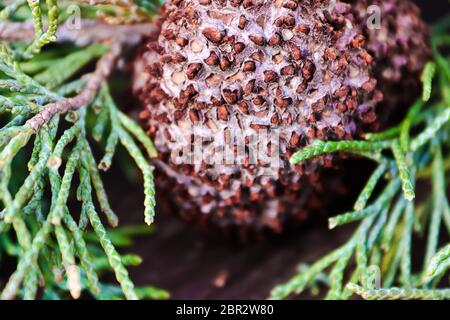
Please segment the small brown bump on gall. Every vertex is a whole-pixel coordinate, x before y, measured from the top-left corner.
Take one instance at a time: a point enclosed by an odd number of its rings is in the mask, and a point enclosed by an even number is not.
[[[301,58],[301,50],[296,46],[292,44],[291,47],[291,54],[293,59],[297,61],[299,61]]]
[[[207,108],[205,107],[207,106],[205,102],[199,101],[201,102],[196,102],[194,106],[195,109],[200,110]]]
[[[350,98],[346,99],[345,103],[348,109],[350,110],[354,110],[357,106],[358,105],[356,100],[353,98]]]
[[[362,88],[368,93],[373,92],[375,88],[377,84],[377,83],[376,79],[372,79],[374,78],[370,79],[370,80],[363,84]]]
[[[223,39],[224,35],[221,31],[216,28],[210,27],[203,29],[203,35],[210,41],[217,44],[220,44]]]
[[[210,87],[215,87],[219,85],[222,79],[218,76],[215,74],[210,74],[205,80],[207,87],[212,88]]]
[[[251,125],[250,123],[250,127],[255,130],[264,130],[268,128],[268,125],[253,123]],[[259,195],[257,192],[256,195],[257,196],[259,197]]]
[[[219,97],[213,96],[210,99],[211,104],[213,104],[215,106],[222,106],[225,102],[222,97],[222,96]]]
[[[248,22],[248,21],[244,15],[242,15],[239,17],[239,21],[238,26],[240,29],[244,29],[246,26]]]
[[[300,135],[298,133],[294,132],[293,132],[290,139],[290,144],[292,148],[298,147],[297,146],[298,144],[300,139]]]
[[[349,88],[345,86],[342,86],[342,87],[338,89],[334,92],[334,96],[338,98],[342,98],[347,96],[349,93]]]
[[[189,110],[189,117],[192,123],[193,122],[198,122],[200,120],[199,113],[197,110],[193,109]]]
[[[209,57],[204,60],[207,65],[212,66],[217,65],[219,62],[219,58],[215,52],[211,51]]]
[[[303,24],[301,24],[297,26],[293,29],[297,32],[299,32],[305,34],[309,34],[310,30],[311,29],[307,26]]]
[[[278,97],[282,97],[283,92],[282,91],[280,87],[277,87],[274,91],[275,96]]]
[[[275,35],[272,35],[268,42],[270,46],[275,46],[280,45],[282,40],[281,36],[277,33],[273,34]]]
[[[228,121],[228,118],[229,114],[227,108],[224,106],[219,106],[217,109],[217,117],[219,120]]]
[[[279,53],[274,55],[273,54],[272,59],[275,64],[279,64],[283,62],[284,60],[282,54]]]
[[[222,43],[227,44],[231,44],[231,45],[235,43],[235,36],[225,36],[222,41]]]
[[[254,43],[257,45],[262,46],[266,45],[265,44],[265,40],[263,36],[259,35],[249,35],[249,39]]]
[[[197,75],[202,68],[202,64],[200,63],[190,63],[187,68],[186,74],[188,78],[188,79],[193,80]]]
[[[295,67],[292,65],[288,65],[284,67],[280,70],[281,75],[286,76],[291,76],[295,74]]]
[[[283,18],[283,24],[287,27],[291,28],[295,26],[295,17],[292,15],[288,15]]]
[[[233,52],[237,54],[241,53],[245,48],[245,44],[241,42],[236,42],[233,46]]]
[[[274,23],[276,27],[281,28],[283,25],[283,18],[281,17],[279,18],[277,18]]]
[[[163,72],[162,65],[158,62],[157,62],[148,67],[148,72],[155,77],[160,78],[162,76]]]
[[[307,87],[306,84],[303,83],[299,85],[298,86],[296,90],[297,93],[300,94],[304,93]]]
[[[244,87],[243,90],[244,95],[248,95],[253,92],[254,88],[255,88],[255,84],[256,80],[254,79],[253,79],[249,81],[248,82]]]
[[[264,62],[264,58],[265,58],[263,51],[259,50],[255,52],[250,56],[251,59],[259,62],[262,63]]]
[[[255,4],[255,0],[243,0],[243,7],[246,9],[253,7]]]
[[[266,20],[267,22],[267,17],[265,15],[261,15],[257,17],[255,21],[259,27],[260,26],[261,28],[265,28]]]
[[[273,82],[277,80],[278,78],[278,74],[274,71],[270,70],[266,70],[265,72],[264,70],[264,82]]]
[[[194,96],[198,93],[193,84],[189,84],[185,89],[181,91],[181,95],[189,97],[193,97]]]
[[[295,10],[297,9],[298,3],[296,1],[288,0],[283,3],[283,7],[294,11]]]
[[[187,105],[189,101],[189,98],[187,97],[179,97],[181,98],[177,98],[173,99],[173,103],[175,107],[175,108],[180,109],[184,109]]]
[[[247,72],[251,72],[255,71],[256,67],[256,66],[254,61],[246,61],[243,66],[243,71]]]
[[[341,102],[337,103],[336,108],[336,109],[341,112],[345,112],[347,109],[346,105],[344,103]]]
[[[336,59],[337,58],[337,54],[335,49],[333,48],[327,48],[325,51],[325,56],[328,60],[332,61]]]
[[[174,40],[176,37],[174,32],[173,31],[173,30],[168,29],[161,32],[162,36],[163,36],[168,40]]]
[[[279,125],[280,121],[279,115],[276,112],[271,118],[271,124],[275,126]]]
[[[259,106],[265,103],[265,99],[262,97],[260,96],[258,96],[253,99],[252,100],[253,104],[257,106]]]
[[[238,106],[242,113],[246,114],[247,116],[249,113],[249,109],[248,104],[244,101],[240,101],[238,105]]]
[[[288,106],[292,103],[292,99],[290,98],[275,98],[274,101],[275,106],[277,106],[279,108],[286,108]]]
[[[175,41],[179,46],[183,48],[184,47],[188,44],[188,40],[185,38],[181,37],[177,37],[175,40]]]
[[[183,118],[184,114],[184,111],[182,110],[175,110],[174,113],[174,117],[175,121],[178,121]]]
[[[353,38],[351,43],[353,47],[358,49],[362,48],[365,42],[365,37],[363,35],[359,34]]]
[[[376,116],[375,112],[372,112],[372,111],[361,115],[361,118],[363,122],[369,124],[375,122],[377,117]]]
[[[232,6],[237,7],[241,5],[243,0],[232,0],[230,1]]]
[[[153,102],[157,103],[159,102],[166,97],[167,97],[165,93],[162,89],[158,87],[158,88],[153,89],[150,93],[150,101]]]
[[[220,68],[223,72],[224,71],[230,68],[231,64],[231,61],[225,56],[220,59]]]
[[[310,80],[314,75],[316,68],[313,62],[307,60],[304,65],[302,69],[302,74],[305,79]]]
[[[186,61],[186,57],[185,57],[181,54],[177,53],[173,53],[175,54],[172,54],[171,59],[172,62],[179,63]]]
[[[224,89],[226,90],[223,90],[223,96],[225,100],[228,104],[234,104],[237,102],[238,98],[237,93],[236,91],[232,91],[228,89]]]

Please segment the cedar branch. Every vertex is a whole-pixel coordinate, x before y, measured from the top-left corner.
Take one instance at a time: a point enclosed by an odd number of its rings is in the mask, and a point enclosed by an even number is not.
[[[89,44],[103,42],[112,39],[123,44],[132,46],[138,44],[144,36],[148,36],[157,31],[158,27],[155,23],[141,23],[129,25],[114,25],[98,21],[82,19],[79,28],[75,28],[66,24],[59,26],[56,34],[57,42],[72,42],[79,46],[85,46]],[[31,21],[21,22],[11,22],[0,22],[0,40],[11,41],[30,41],[34,39],[34,28]]]
[[[56,102],[46,105],[44,109],[27,121],[26,123],[34,132],[38,132],[40,128],[51,120],[53,116],[71,111],[76,110],[91,103],[94,99],[100,87],[105,81],[110,74],[114,66],[116,60],[120,54],[121,50],[121,46],[117,43],[110,46],[110,51],[103,56],[97,63],[96,69],[89,77],[85,87],[77,96],[70,98],[62,99]]]

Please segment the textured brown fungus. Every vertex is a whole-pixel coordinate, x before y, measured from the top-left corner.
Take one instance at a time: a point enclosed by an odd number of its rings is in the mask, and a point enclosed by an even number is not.
[[[406,0],[341,0],[332,5],[327,0],[167,0],[161,11],[161,32],[151,41],[136,62],[134,90],[144,106],[141,116],[161,155],[156,164],[164,176],[158,184],[160,191],[169,193],[181,216],[194,222],[234,228],[243,232],[268,228],[279,232],[290,219],[303,219],[326,200],[317,197],[321,192],[337,190],[332,178],[324,183],[321,173],[323,168],[334,167],[337,157],[325,156],[293,167],[288,161],[293,152],[317,139],[332,140],[349,140],[361,138],[366,130],[377,130],[385,124],[386,115],[399,106],[399,102],[409,102],[399,92],[409,92],[418,86],[419,73],[429,56],[428,29],[420,18],[418,7]],[[204,159],[197,163],[174,163],[171,152],[191,143],[194,124],[199,124],[203,147],[209,156],[221,154],[225,145],[231,146],[237,155],[237,145],[228,139],[231,134],[241,134],[247,142],[259,130],[280,134],[278,142],[258,141],[269,155],[277,154],[279,167],[259,161],[252,163],[249,148],[245,149],[244,156],[239,163],[225,164],[212,163]],[[373,16],[367,8],[376,4],[381,10],[379,28],[368,23]]]

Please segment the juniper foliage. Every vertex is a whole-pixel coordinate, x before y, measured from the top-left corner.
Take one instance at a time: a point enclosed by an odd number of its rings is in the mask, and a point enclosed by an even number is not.
[[[118,28],[117,23],[144,23],[150,21],[157,4],[151,1],[78,1],[75,10],[72,1],[13,0],[0,4],[0,58],[0,109],[2,126],[0,130],[0,177],[2,209],[0,213],[0,253],[17,257],[17,268],[2,286],[0,299],[12,299],[18,296],[25,299],[59,299],[69,297],[78,298],[84,291],[99,299],[125,298],[129,299],[148,298],[162,299],[169,297],[166,291],[152,287],[136,288],[128,275],[127,266],[140,264],[141,260],[137,255],[120,255],[115,247],[130,243],[132,234],[143,231],[138,227],[108,231],[102,220],[106,220],[111,227],[118,226],[118,218],[110,206],[99,170],[107,171],[110,167],[118,144],[123,145],[143,173],[145,194],[145,221],[149,224],[153,221],[155,201],[152,168],[146,159],[156,156],[156,151],[151,140],[135,122],[119,110],[110,92],[108,78],[127,43],[124,37],[88,40],[85,45],[72,45],[65,37],[77,31],[66,26],[66,33],[58,34],[60,25],[69,23],[69,19],[95,19],[104,21],[102,28]],[[114,272],[118,285],[101,283],[98,277],[107,270]],[[79,213],[69,211],[67,203],[74,194],[82,206]],[[101,161],[96,160],[91,144],[92,139],[105,149]],[[93,72],[85,73],[93,63],[97,65]],[[70,12],[77,12],[79,16],[72,17]],[[63,42],[50,46],[61,38]],[[151,232],[153,228],[147,227],[145,233]],[[86,231],[89,224],[93,231]]]
[[[327,284],[326,299],[348,299],[356,295],[366,299],[450,299],[450,294],[448,273],[450,269],[450,244],[448,244],[450,232],[450,209],[447,195],[449,182],[446,177],[450,169],[450,138],[450,59],[443,54],[450,45],[449,30],[450,16],[434,27],[432,41],[434,59],[425,66],[422,76],[423,92],[421,99],[412,105],[403,121],[396,126],[384,132],[367,134],[364,141],[317,142],[297,152],[290,158],[293,164],[324,154],[336,152],[352,153],[358,156],[365,155],[377,162],[377,166],[355,203],[353,211],[329,218],[329,229],[358,221],[358,226],[348,241],[309,266],[305,267],[290,280],[273,288],[270,299],[282,299],[307,291],[316,292],[318,282]],[[431,186],[431,190],[425,199],[417,201],[415,197],[416,185]],[[412,245],[421,241],[425,248],[423,253]],[[418,268],[411,262],[422,258],[422,266]],[[377,186],[383,188],[379,194],[374,193]]]

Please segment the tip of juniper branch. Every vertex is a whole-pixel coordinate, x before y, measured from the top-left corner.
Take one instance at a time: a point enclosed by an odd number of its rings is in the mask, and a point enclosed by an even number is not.
[[[157,158],[158,157],[158,153],[155,149],[155,151],[152,150],[149,154],[150,157],[153,158]]]
[[[348,283],[346,286],[346,288],[352,292],[355,292],[358,288],[358,286],[356,284],[352,283]]]
[[[107,219],[109,224],[114,228],[118,226],[119,224],[119,220],[115,214],[113,213],[109,215],[108,215]]]
[[[67,278],[68,280],[67,285],[69,289],[71,295],[74,299],[78,299],[80,297],[81,293],[81,286],[80,275],[78,267],[76,265],[72,265],[68,267],[67,274]]]
[[[150,226],[152,224],[153,224],[154,221],[153,217],[146,217],[144,220],[146,224]]]
[[[98,165],[98,168],[101,170],[106,172],[110,168],[110,164],[105,162],[105,161],[102,160]]]
[[[3,221],[6,223],[11,223],[13,222],[13,218],[11,217],[9,217],[11,216],[7,214],[3,217]]]
[[[328,225],[329,229],[334,229],[337,225],[337,221],[335,219],[331,218],[328,221]]]
[[[405,197],[407,201],[411,201],[415,198],[415,194],[413,193],[409,194],[406,194]]]

